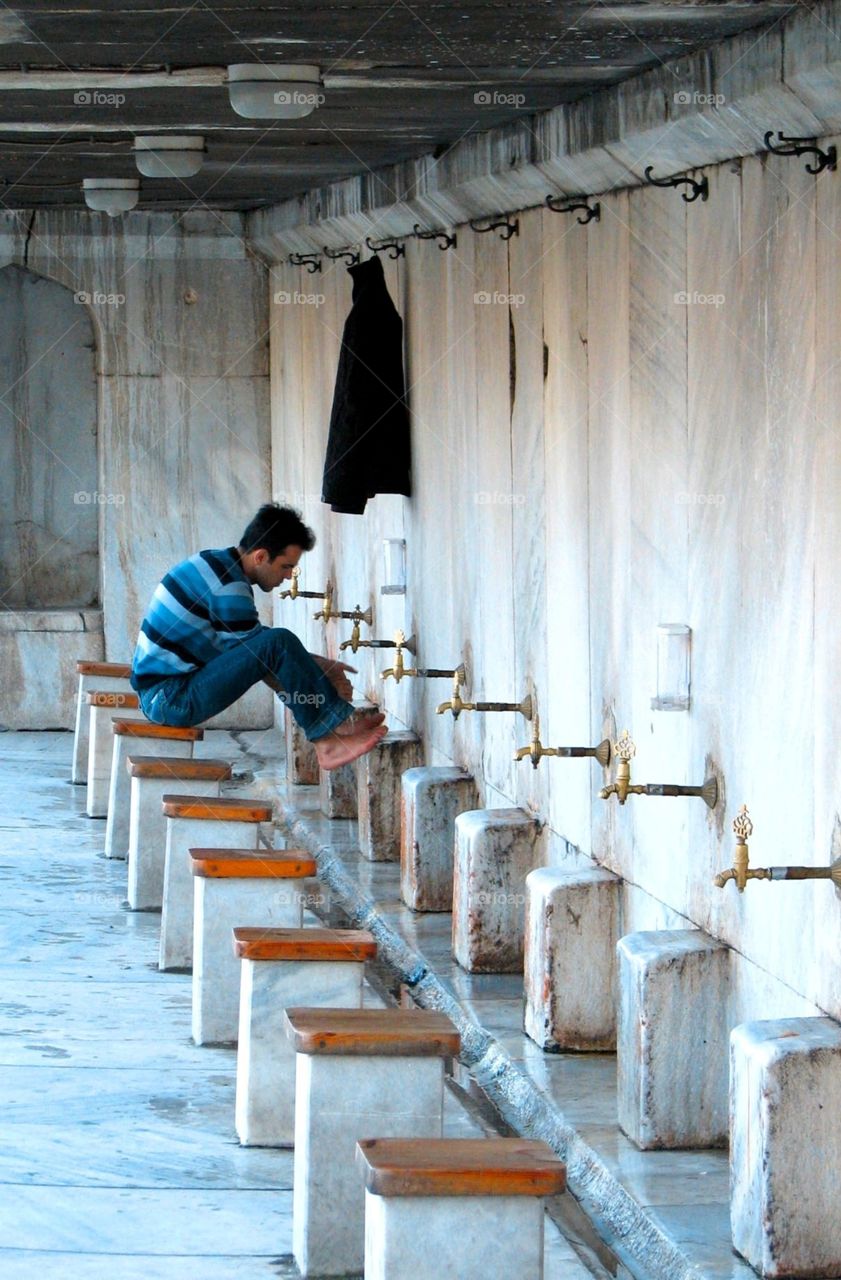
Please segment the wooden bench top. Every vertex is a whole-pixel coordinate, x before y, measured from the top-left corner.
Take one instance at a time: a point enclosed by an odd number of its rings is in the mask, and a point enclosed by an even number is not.
[[[285,1012],[287,1036],[292,1042],[296,1052],[313,1055],[456,1057],[460,1050],[460,1034],[449,1018],[438,1012],[420,1009],[340,1009],[316,1008],[287,1008]]]
[[[357,1167],[364,1173],[366,1189],[377,1196],[504,1196],[517,1195],[546,1196],[562,1193],[566,1186],[566,1167],[546,1143],[514,1137],[508,1138],[450,1139],[363,1139],[356,1144]]]
[[[377,945],[372,935],[365,931],[318,928],[276,928],[238,927],[233,930],[234,952],[239,958],[253,960],[350,961],[359,962],[376,956]]]
[[[253,798],[214,797],[190,795],[166,794],[162,796],[163,815],[167,817],[222,821],[233,821],[257,823],[271,820],[273,811],[272,805]]]
[[[83,675],[104,676],[128,679],[131,673],[131,664],[126,664],[79,660],[76,664],[76,670],[78,674]]]
[[[91,706],[104,707],[115,709],[137,709],[139,705],[138,695],[132,692],[103,691],[99,690],[86,692],[86,703]]]
[[[120,736],[186,741],[194,741],[203,740],[205,730],[197,728],[169,726],[157,724],[146,720],[136,720],[115,718],[113,725],[114,733]]]
[[[131,777],[150,779],[183,781],[188,780],[222,781],[230,778],[232,774],[232,764],[221,759],[203,759],[162,756],[128,755],[126,762],[127,769]]]
[[[266,879],[311,877],[316,874],[317,863],[305,850],[231,849],[214,849],[190,848],[191,870],[194,875],[209,878],[231,878]]]

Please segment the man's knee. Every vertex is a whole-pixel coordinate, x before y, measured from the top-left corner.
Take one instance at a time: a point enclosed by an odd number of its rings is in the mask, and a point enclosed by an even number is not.
[[[293,653],[299,654],[307,651],[297,635],[288,629],[279,627],[271,627],[264,630],[261,635],[268,650],[273,654],[281,656]]]

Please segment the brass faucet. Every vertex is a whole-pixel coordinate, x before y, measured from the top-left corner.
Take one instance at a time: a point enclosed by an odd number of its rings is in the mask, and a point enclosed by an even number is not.
[[[603,768],[608,768],[611,757],[611,744],[609,739],[605,739],[595,747],[544,747],[540,741],[539,732],[539,715],[535,712],[533,719],[532,737],[529,745],[516,751],[514,757],[515,762],[528,757],[531,761],[533,768],[537,770],[541,757],[546,756],[554,756],[567,758],[580,757],[595,757]]]
[[[375,639],[365,640],[360,640],[360,622],[364,619],[360,618],[354,624],[350,639],[343,641],[339,646],[340,651],[350,648],[355,654],[360,647],[368,647],[380,649],[397,648],[403,648],[414,655],[416,651],[416,641],[414,635],[407,641],[401,631],[396,632],[393,640],[379,640]]]
[[[325,592],[304,591],[299,589],[299,581],[300,567],[296,566],[291,573],[291,587],[279,593],[279,599],[285,599],[310,598],[319,599],[324,596]]]
[[[721,889],[732,879],[740,893],[744,892],[747,882],[752,879],[782,880],[831,879],[837,890],[841,890],[841,858],[829,865],[820,867],[788,866],[749,869],[749,852],[747,842],[754,828],[746,806],[742,805],[736,818],[733,822],[733,830],[737,837],[733,867],[718,873],[712,882]]]
[[[357,625],[363,622],[368,626],[372,625],[372,606],[363,611],[357,603],[353,610],[345,611],[334,609],[333,604],[334,586],[332,582],[328,581],[323,597],[321,610],[315,612],[313,616],[315,620],[321,619],[326,623],[333,619],[347,619],[353,621]]]
[[[407,641],[402,630],[397,630],[394,634],[392,647],[396,649],[393,667],[381,672],[381,678],[384,682],[391,676],[398,684],[404,676],[414,677],[421,674],[417,669],[405,668],[403,654],[405,649],[414,655],[416,651],[414,645],[414,636]],[[386,641],[382,647],[386,647]]]
[[[413,653],[417,651],[410,646],[414,641],[414,636],[410,642],[403,640],[399,643],[395,643],[396,654],[394,667],[383,671],[381,676],[382,681],[392,677],[398,684],[403,677],[422,678],[452,678],[463,687],[466,683],[467,677],[465,664],[460,664],[456,669],[414,668],[405,668],[401,650],[404,648]],[[403,632],[395,632],[395,642],[398,636],[402,636]]]
[[[531,720],[533,712],[532,699],[530,693],[519,703],[489,702],[478,702],[472,703],[463,701],[460,692],[459,672],[455,672],[453,692],[450,700],[437,706],[436,713],[440,715],[450,711],[454,720],[464,711],[489,712],[520,712],[527,720]]]
[[[714,808],[718,800],[718,782],[714,776],[707,778],[701,786],[687,786],[676,784],[630,784],[630,761],[636,753],[636,748],[626,729],[614,745],[614,753],[619,761],[615,781],[599,791],[599,798],[606,799],[615,794],[620,804],[624,805],[629,794],[666,797],[683,796],[697,796],[703,799],[709,808]]]

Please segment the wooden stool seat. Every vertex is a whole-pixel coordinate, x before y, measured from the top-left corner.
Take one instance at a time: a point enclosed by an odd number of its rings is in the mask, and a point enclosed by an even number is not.
[[[212,849],[190,848],[191,870],[193,875],[208,878],[275,879],[312,877],[317,871],[316,861],[304,850],[246,849]]]
[[[183,818],[213,821],[231,821],[253,823],[270,821],[273,813],[272,805],[250,798],[212,797],[174,794],[162,796],[162,810],[165,817],[172,818]]]
[[[377,945],[372,935],[366,931],[319,928],[290,929],[239,927],[233,929],[234,952],[240,959],[255,960],[334,962],[358,962],[376,957]]]
[[[117,678],[122,679],[128,679],[131,673],[131,664],[126,664],[80,660],[76,661],[76,674]]]
[[[176,741],[198,741],[204,738],[204,729],[161,725],[148,721],[132,720],[115,718],[113,725],[115,735],[148,738],[155,738]]]
[[[287,1032],[297,1053],[312,1055],[447,1057],[457,1056],[460,1049],[460,1035],[450,1019],[438,1012],[419,1009],[362,1009],[288,1008],[286,1012]]]
[[[447,1139],[365,1139],[357,1143],[357,1165],[364,1175],[366,1189],[370,1194],[389,1197],[428,1196],[547,1196],[562,1193],[566,1186],[566,1167],[545,1142],[516,1138]]]
[[[92,706],[119,709],[139,709],[139,697],[134,693],[96,690],[87,692],[86,697],[87,705]]]
[[[192,780],[219,781],[230,779],[232,772],[232,764],[220,759],[201,759],[164,756],[152,756],[130,755],[126,759],[127,771],[131,777],[144,779],[186,781]]]

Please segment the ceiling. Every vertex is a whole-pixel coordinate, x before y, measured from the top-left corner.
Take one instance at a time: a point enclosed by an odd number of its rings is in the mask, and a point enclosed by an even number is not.
[[[352,174],[446,148],[463,137],[578,98],[651,67],[750,28],[776,23],[795,6],[787,0],[604,3],[579,0],[494,0],[441,3],[436,0],[395,0],[391,3],[225,0],[216,3],[145,0],[25,0],[0,6],[0,207],[83,206],[80,186],[84,177],[137,177],[131,146],[136,133],[202,133],[208,146],[201,173],[189,179],[142,179],[140,208],[185,210],[195,206],[241,210],[258,208]],[[236,115],[229,104],[224,72],[229,62],[313,62],[323,70],[325,102],[310,117],[295,121],[248,121]]]

